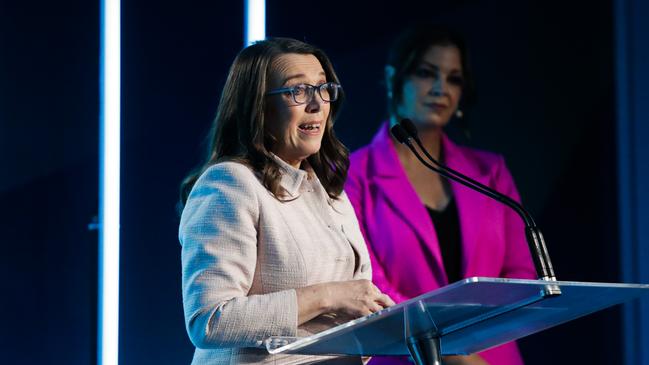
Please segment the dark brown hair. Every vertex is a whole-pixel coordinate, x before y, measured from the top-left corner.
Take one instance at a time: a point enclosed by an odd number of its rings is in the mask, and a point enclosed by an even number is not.
[[[339,83],[331,62],[322,50],[306,43],[291,38],[272,38],[255,43],[242,50],[236,57],[231,66],[223,89],[216,116],[209,134],[209,145],[205,161],[184,179],[181,185],[181,208],[183,207],[197,179],[208,167],[224,160],[235,160],[247,165],[260,174],[263,185],[277,197],[284,196],[280,186],[281,170],[280,165],[274,160],[271,151],[274,142],[265,123],[266,99],[273,61],[278,57],[285,54],[312,54],[318,59],[325,72],[327,81]],[[340,110],[344,97],[342,89],[337,101],[331,103],[331,107],[319,152],[306,158],[330,197],[337,198],[342,191],[349,166],[348,149],[336,138],[333,128],[333,124]]]
[[[388,112],[391,117],[396,116],[397,106],[402,100],[402,94],[405,78],[412,74],[423,56],[432,46],[456,46],[460,52],[462,71],[464,80],[462,100],[463,104],[472,103],[475,98],[475,89],[468,59],[468,51],[464,39],[456,32],[448,28],[424,23],[412,26],[399,35],[389,51],[387,65],[392,67],[394,72],[387,80]]]

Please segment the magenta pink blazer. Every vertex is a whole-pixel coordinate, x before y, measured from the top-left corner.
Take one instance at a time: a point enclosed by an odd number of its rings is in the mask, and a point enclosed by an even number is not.
[[[389,134],[388,123],[384,123],[371,143],[352,154],[349,174],[345,189],[355,210],[364,236],[368,245],[373,272],[373,282],[398,303],[448,284],[434,227],[430,216],[407,178]],[[462,240],[462,277],[502,277],[534,279],[536,275],[525,239],[523,223],[511,209],[455,182],[450,183],[458,209]],[[515,199],[520,199],[512,177],[501,155],[456,145],[444,135],[442,141],[443,155],[448,166]],[[492,365],[515,365],[524,363],[514,342],[482,352],[481,356]],[[404,358],[373,358],[371,365],[403,363],[409,363]],[[426,260],[431,255],[435,261],[432,265]]]

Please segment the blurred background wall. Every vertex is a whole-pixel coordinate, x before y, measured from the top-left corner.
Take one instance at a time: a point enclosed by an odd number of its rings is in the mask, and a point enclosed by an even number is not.
[[[368,143],[386,114],[382,77],[387,50],[395,35],[412,21],[433,21],[459,28],[468,38],[478,94],[476,106],[466,111],[472,138],[458,137],[462,143],[504,153],[524,200],[544,231],[559,280],[616,282],[641,280],[647,272],[639,269],[647,258],[646,237],[649,174],[637,155],[647,152],[646,107],[649,79],[644,61],[648,59],[641,16],[649,11],[639,0],[597,0],[586,3],[499,1],[435,1],[355,2],[335,0],[304,3],[282,0],[267,0],[267,35],[298,38],[322,47],[332,59],[348,97],[335,131],[351,150]],[[99,2],[74,0],[61,3],[38,1],[0,2],[0,227],[2,288],[0,338],[0,362],[10,364],[93,364],[96,348],[97,233],[87,228],[97,214]],[[120,364],[189,364],[194,349],[185,334],[180,287],[180,248],[177,238],[178,215],[176,209],[179,182],[199,161],[229,65],[243,45],[243,4],[239,2],[189,2],[137,0],[122,2],[122,167]],[[646,334],[648,325],[625,333],[621,308],[613,308],[526,338],[520,342],[527,364],[621,363],[625,353],[642,359],[642,343],[634,347],[623,334]],[[637,316],[625,318],[628,324],[647,322],[645,307],[636,306]],[[621,103],[634,113],[621,115],[616,108]],[[629,59],[621,69],[616,61],[624,54]],[[617,197],[625,191],[635,192],[625,200]],[[619,151],[637,156],[628,161]],[[626,134],[618,132],[621,124],[628,126]],[[618,220],[629,213],[634,219]]]

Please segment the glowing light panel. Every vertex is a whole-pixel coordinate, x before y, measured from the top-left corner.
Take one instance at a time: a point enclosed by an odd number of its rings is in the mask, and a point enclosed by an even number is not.
[[[244,41],[246,47],[256,41],[265,39],[266,36],[265,31],[265,0],[245,0],[245,7],[244,11],[245,15],[244,30]]]
[[[102,365],[118,365],[119,285],[119,248],[120,170],[120,0],[101,0],[101,18],[100,91],[100,165],[99,232],[99,266],[98,353],[97,364]]]

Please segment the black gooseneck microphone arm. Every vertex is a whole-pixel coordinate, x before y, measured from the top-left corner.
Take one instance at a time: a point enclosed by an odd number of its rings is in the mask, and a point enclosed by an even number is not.
[[[394,125],[391,129],[391,133],[400,143],[404,144],[410,149],[420,162],[430,169],[449,179],[468,187],[506,205],[515,211],[524,221],[526,228],[526,238],[535,266],[539,280],[556,281],[556,278],[543,236],[540,230],[536,225],[531,215],[521,204],[509,197],[499,192],[468,177],[461,173],[441,164],[428,153],[421,142],[418,137],[416,128],[411,121],[405,119],[402,123]],[[413,145],[413,140],[417,143],[418,147],[422,150],[428,159],[436,165],[436,167],[425,161]],[[556,295],[561,293],[556,287],[558,292],[554,293],[547,293]]]

